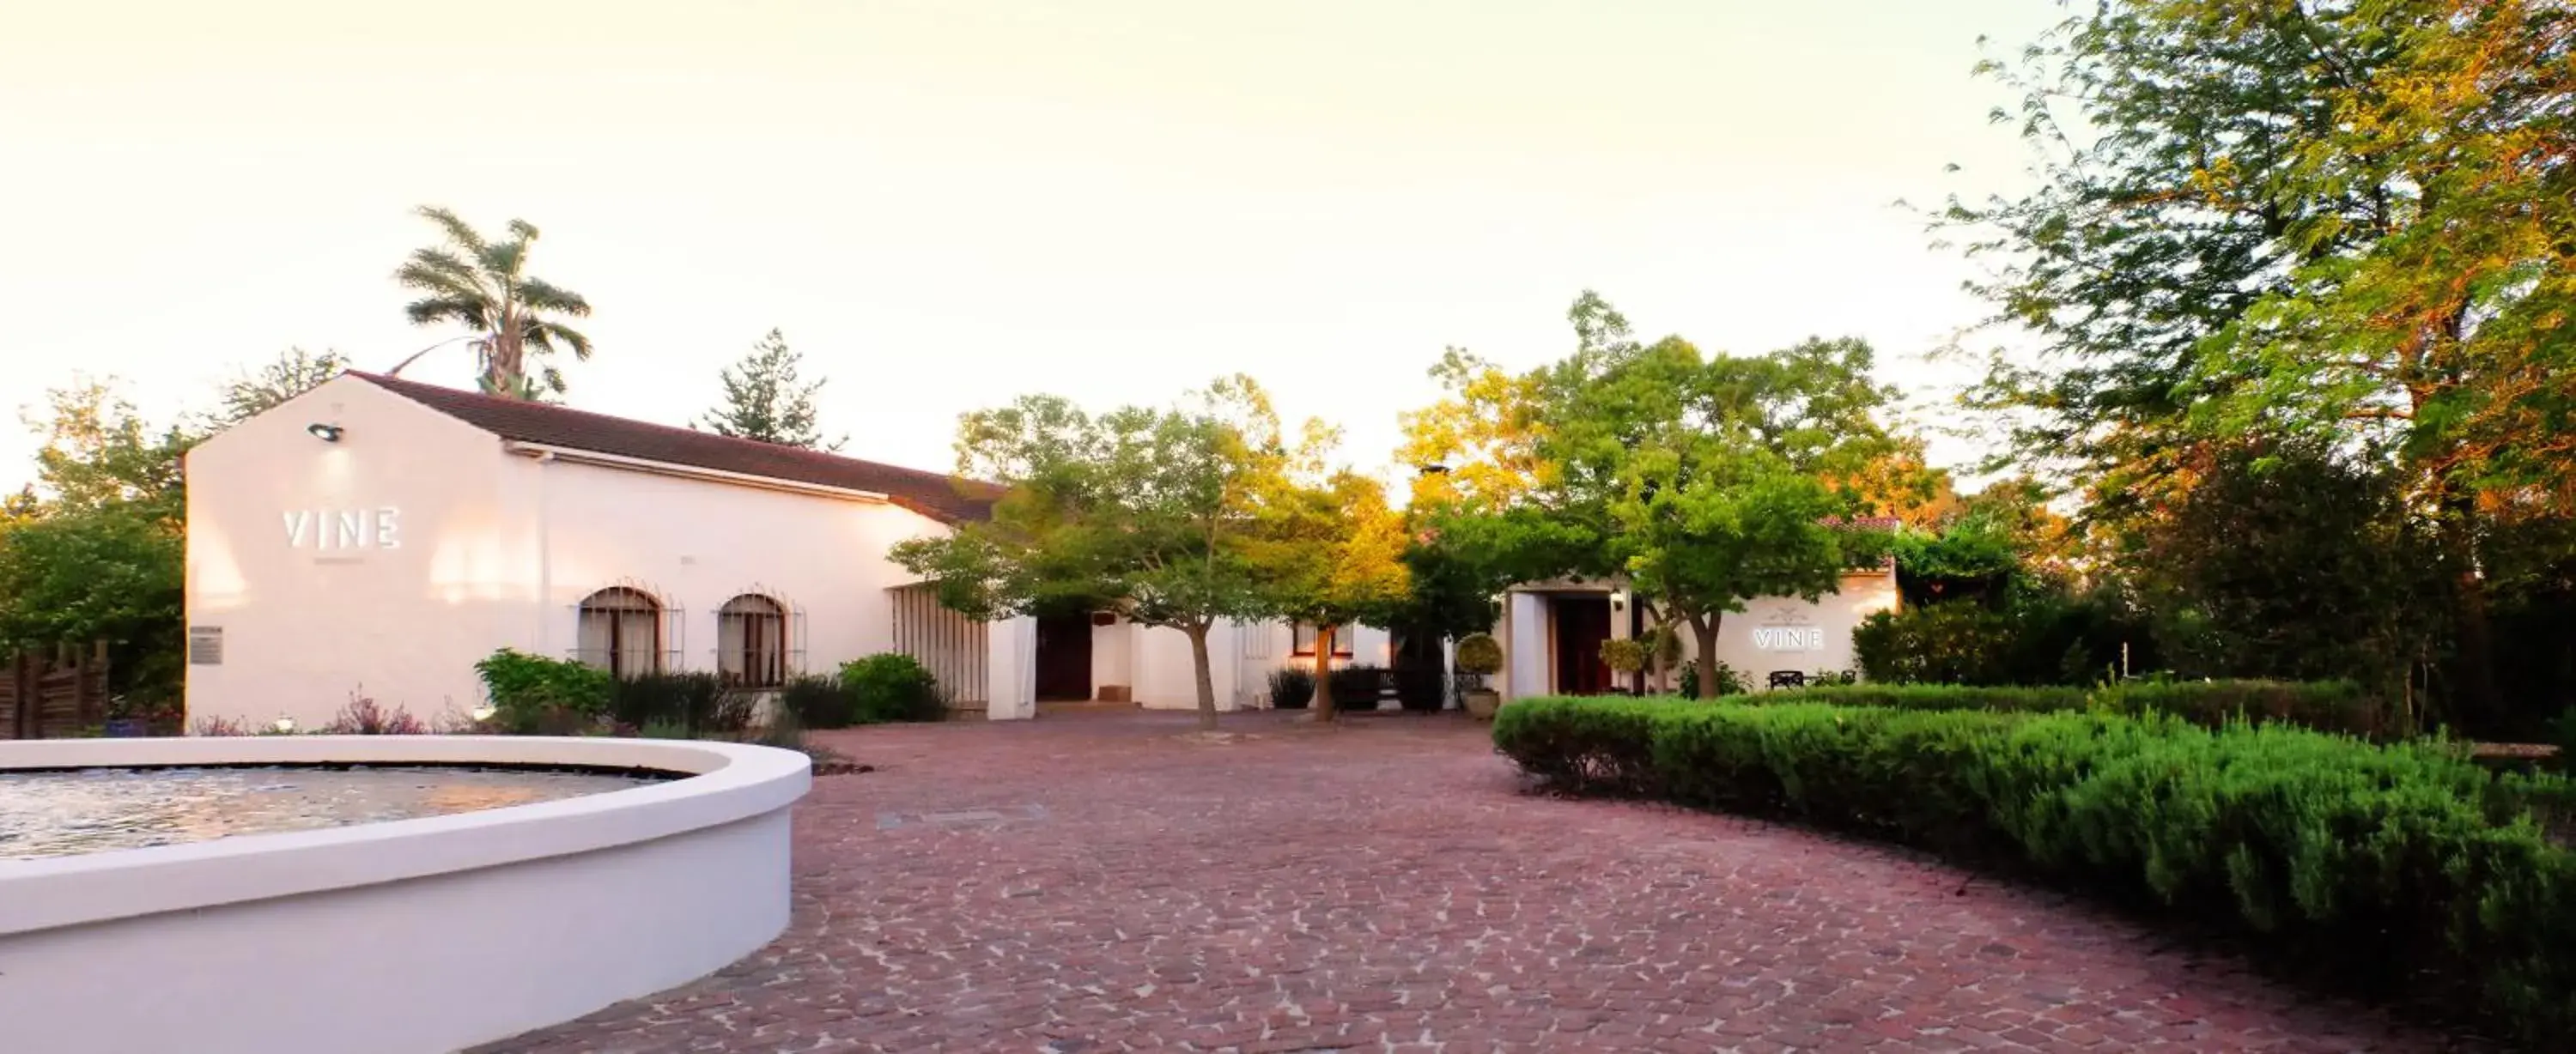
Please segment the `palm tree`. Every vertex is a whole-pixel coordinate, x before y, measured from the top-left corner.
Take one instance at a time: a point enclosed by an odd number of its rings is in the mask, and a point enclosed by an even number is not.
[[[586,362],[592,350],[588,338],[557,320],[560,316],[587,317],[591,308],[581,296],[524,273],[528,254],[540,232],[523,220],[511,220],[506,241],[490,242],[445,207],[422,206],[416,213],[437,225],[446,237],[445,245],[417,249],[394,276],[401,285],[422,295],[405,309],[416,326],[453,322],[470,328],[481,371],[478,384],[484,392],[529,400],[565,391],[564,377],[553,366],[538,362],[539,374],[530,376],[531,355],[541,359],[561,345]],[[416,355],[393,368],[395,373],[420,356]]]

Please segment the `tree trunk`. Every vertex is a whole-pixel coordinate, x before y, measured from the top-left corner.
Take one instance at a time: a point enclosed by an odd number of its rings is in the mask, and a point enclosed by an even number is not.
[[[1215,700],[1210,657],[1207,639],[1211,625],[1206,622],[1193,622],[1182,627],[1191,645],[1197,696],[1198,727],[1203,730],[1215,730],[1218,726],[1218,713]]]
[[[1687,617],[1695,638],[1697,670],[1694,686],[1694,699],[1711,699],[1717,696],[1716,658],[1717,638],[1723,615],[1705,615],[1691,612]]]
[[[1672,664],[1666,662],[1661,644],[1666,624],[1666,614],[1662,606],[1648,602],[1641,596],[1631,602],[1638,604],[1642,622],[1647,628],[1644,642],[1648,647],[1646,658],[1645,675],[1647,690],[1653,694],[1662,694],[1670,689],[1670,680],[1673,673]]]
[[[2447,514],[2442,521],[2445,554],[2457,564],[2452,583],[2457,618],[2458,706],[2455,717],[2480,734],[2501,734],[2502,719],[2494,672],[2494,646],[2489,614],[2488,593],[2477,552],[2474,512],[2470,502],[2456,499],[2445,502]]]
[[[1315,694],[1310,702],[1310,708],[1318,722],[1333,722],[1337,715],[1330,683],[1332,654],[1334,650],[1337,627],[1325,626],[1318,629],[1315,646],[1314,667]]]

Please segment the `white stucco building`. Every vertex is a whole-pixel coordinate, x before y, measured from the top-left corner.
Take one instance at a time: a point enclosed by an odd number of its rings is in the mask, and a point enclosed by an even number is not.
[[[1642,638],[1656,626],[1619,582],[1571,580],[1515,586],[1505,594],[1501,623],[1493,633],[1505,651],[1505,668],[1496,687],[1508,699],[1565,694],[1597,694],[1642,686],[1640,679],[1624,683],[1598,659],[1602,640]],[[1773,673],[1795,672],[1807,676],[1856,669],[1852,632],[1872,613],[1897,610],[1900,600],[1893,562],[1844,573],[1838,590],[1810,601],[1795,597],[1758,598],[1720,619],[1716,659],[1738,673],[1754,691],[1763,689]],[[1686,629],[1681,635],[1684,660],[1696,660],[1697,643]]]
[[[926,588],[886,556],[894,544],[989,515],[994,487],[934,473],[355,372],[332,380],[201,444],[188,455],[187,704],[190,717],[320,726],[358,692],[426,719],[473,710],[484,698],[473,664],[503,646],[627,671],[708,670],[755,689],[881,651],[909,653],[930,667],[958,707],[995,719],[1034,717],[1038,701],[1097,700],[1171,709],[1196,706],[1190,649],[1183,635],[1092,612],[978,624],[937,607]],[[1508,655],[1501,686],[1509,697],[1613,690],[1597,659],[1600,639],[1637,635],[1645,625],[1614,585],[1558,582],[1512,589],[1496,632]],[[1757,683],[1769,671],[1850,668],[1850,630],[1867,612],[1895,606],[1893,573],[1857,572],[1821,602],[1765,601],[1726,619],[1720,657]],[[1271,671],[1312,664],[1312,632],[1274,623],[1220,626],[1210,639],[1216,699],[1226,709],[1266,706]],[[1441,669],[1446,644],[1355,626],[1339,634],[1333,662]]]
[[[933,473],[354,372],[335,379],[202,444],[188,455],[187,700],[190,715],[266,722],[285,715],[310,728],[327,721],[357,690],[425,718],[473,709],[483,698],[472,664],[502,646],[621,669],[712,670],[755,687],[878,652],[901,651],[923,659],[961,707],[998,719],[1033,716],[1038,699],[1122,699],[1160,708],[1196,705],[1186,639],[1174,631],[1133,626],[1102,615],[978,624],[945,611],[886,553],[894,543],[988,515],[993,488]],[[1211,641],[1221,706],[1261,705],[1268,671],[1291,660],[1295,636],[1287,626],[1223,626]],[[1388,635],[1363,628],[1345,647],[1361,661],[1384,660]]]

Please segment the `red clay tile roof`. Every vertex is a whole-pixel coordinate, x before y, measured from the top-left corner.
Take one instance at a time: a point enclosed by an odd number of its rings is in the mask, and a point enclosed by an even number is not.
[[[987,519],[1002,489],[992,484],[805,449],[729,437],[521,400],[497,397],[352,370],[352,376],[506,439],[780,480],[883,493],[895,504],[943,522]]]

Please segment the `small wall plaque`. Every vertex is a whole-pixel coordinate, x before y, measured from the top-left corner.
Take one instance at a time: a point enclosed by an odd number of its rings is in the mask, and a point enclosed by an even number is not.
[[[190,626],[187,630],[187,648],[188,662],[192,665],[221,665],[223,661],[223,629],[219,626]]]

